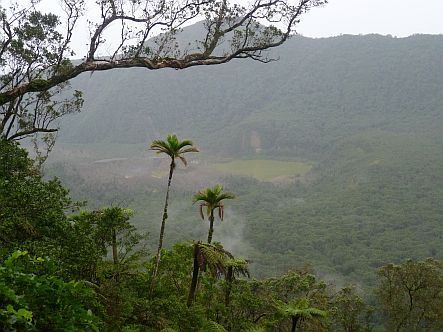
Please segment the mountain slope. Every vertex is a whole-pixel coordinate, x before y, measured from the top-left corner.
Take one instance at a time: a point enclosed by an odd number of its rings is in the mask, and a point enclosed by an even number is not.
[[[95,73],[90,78],[87,74],[73,81],[73,85],[85,92],[86,103],[83,112],[69,118],[62,124],[61,141],[80,143],[112,142],[117,143],[144,143],[170,132],[193,138],[207,149],[217,144],[217,150],[229,155],[253,153],[257,144],[264,153],[284,156],[288,153],[316,159],[336,140],[367,129],[377,128],[387,131],[441,136],[439,128],[443,122],[442,108],[443,102],[443,36],[417,36],[401,39],[371,35],[367,36],[346,36],[324,39],[312,39],[296,37],[274,52],[280,60],[266,65],[250,61],[237,61],[221,66],[201,67],[181,72],[170,70],[151,72],[141,69]],[[253,135],[260,143],[251,143]]]
[[[229,205],[226,223],[215,228],[215,240],[222,240],[230,250],[253,260],[252,269],[256,276],[268,276],[282,272],[294,266],[310,263],[325,276],[367,284],[374,281],[374,268],[393,261],[398,262],[406,258],[443,257],[442,225],[443,219],[443,130],[443,36],[415,36],[400,39],[370,35],[314,39],[295,37],[273,53],[281,59],[266,65],[249,61],[237,61],[221,66],[201,67],[179,72],[171,70],[152,72],[138,69],[96,73],[73,80],[73,86],[85,92],[86,101],[83,113],[64,119],[59,142],[67,149],[81,142],[73,156],[81,165],[62,163],[54,166],[51,174],[59,174],[69,184],[76,199],[87,199],[95,206],[123,203],[137,210],[134,221],[139,228],[150,232],[155,242],[165,179],[160,171],[151,176],[151,168],[160,160],[148,159],[149,153],[138,148],[175,131],[180,137],[191,138],[201,150],[201,163],[178,171],[174,179],[167,243],[185,239],[205,238],[206,227],[202,225],[190,200],[195,191],[219,181],[238,196]],[[212,159],[255,158],[305,161],[313,168],[306,176],[282,182],[283,186],[235,176],[224,177],[208,167]],[[117,158],[106,163],[90,163],[103,158]],[[188,31],[191,39],[195,31]]]

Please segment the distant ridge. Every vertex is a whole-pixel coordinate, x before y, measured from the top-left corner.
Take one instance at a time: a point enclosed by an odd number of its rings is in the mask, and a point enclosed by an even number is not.
[[[86,102],[83,110],[80,114],[63,119],[60,142],[83,143],[145,143],[172,131],[191,138],[207,147],[217,145],[219,153],[236,154],[254,153],[257,148],[251,141],[258,136],[260,143],[260,151],[265,154],[294,154],[314,158],[323,153],[330,143],[345,136],[373,128],[394,132],[414,133],[441,137],[443,98],[443,36],[419,35],[403,38],[375,35],[356,36],[345,35],[336,37],[315,39],[295,36],[281,47],[272,51],[272,56],[280,60],[267,64],[244,60],[217,66],[193,68],[183,71],[166,70],[152,71],[141,69],[94,73],[91,77],[84,75],[72,81],[73,86],[84,91]],[[180,38],[190,40],[198,38],[200,27],[196,25],[185,28]]]

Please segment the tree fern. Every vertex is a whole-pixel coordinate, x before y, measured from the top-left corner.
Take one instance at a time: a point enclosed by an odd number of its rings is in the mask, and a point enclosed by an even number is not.
[[[209,320],[205,325],[204,330],[204,331],[209,332],[227,332],[227,330],[221,325],[214,321]]]

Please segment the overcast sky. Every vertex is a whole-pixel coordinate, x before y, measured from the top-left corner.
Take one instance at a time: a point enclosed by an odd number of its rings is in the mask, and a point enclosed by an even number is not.
[[[424,1],[410,0],[330,0],[328,4],[322,8],[316,8],[304,16],[299,26],[298,32],[304,36],[315,37],[322,37],[333,36],[343,34],[363,34],[376,33],[385,35],[389,34],[394,36],[403,37],[418,33],[423,34],[443,34],[443,0],[428,0]]]
[[[428,0],[424,1],[414,0],[329,0],[328,4],[323,7],[315,8],[303,16],[296,32],[307,37],[326,37],[344,34],[368,34],[373,33],[403,37],[415,34],[443,34],[443,0]],[[73,41],[72,45],[78,55],[84,55],[87,51],[86,43],[89,32],[86,26],[86,21],[83,21],[83,26],[78,29],[77,37]],[[47,11],[58,12],[60,0],[43,0],[42,5]],[[106,38],[112,39],[113,31],[111,30]],[[11,0],[0,0],[1,4]],[[240,2],[249,0],[236,0]]]

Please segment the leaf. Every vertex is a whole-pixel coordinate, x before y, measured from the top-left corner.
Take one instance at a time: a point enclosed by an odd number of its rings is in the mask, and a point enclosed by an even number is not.
[[[32,322],[33,315],[34,314],[30,311],[22,308],[16,311],[16,316],[24,319],[30,323]]]
[[[205,331],[210,332],[227,332],[227,330],[221,325],[216,322],[210,320],[210,321],[207,322],[205,327]]]
[[[9,258],[4,262],[5,266],[10,267],[14,266],[15,265],[14,262],[19,258],[23,256],[24,256],[28,255],[28,251],[24,251],[18,250],[14,252],[13,252]]]

